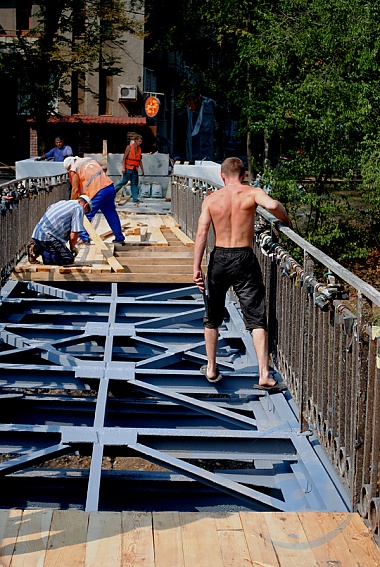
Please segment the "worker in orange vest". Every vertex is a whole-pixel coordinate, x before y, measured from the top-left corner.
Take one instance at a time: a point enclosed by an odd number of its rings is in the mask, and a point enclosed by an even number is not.
[[[101,164],[96,160],[89,157],[81,158],[77,156],[71,156],[64,159],[63,166],[69,171],[69,178],[71,185],[71,199],[76,199],[86,194],[92,200],[92,210],[86,214],[88,220],[91,222],[97,212],[100,210],[106,219],[115,237],[112,242],[116,244],[124,244],[125,238],[121,226],[121,222],[115,207],[115,189],[112,181],[106,174]],[[78,244],[90,244],[90,238],[86,230],[79,232],[79,239]]]
[[[142,136],[136,133],[130,143],[126,148],[123,156],[122,169],[123,177],[117,184],[115,187],[115,195],[129,180],[131,184],[132,202],[138,205],[140,202],[138,196],[138,171],[140,167],[143,176],[144,174],[144,170],[141,155],[141,150]]]

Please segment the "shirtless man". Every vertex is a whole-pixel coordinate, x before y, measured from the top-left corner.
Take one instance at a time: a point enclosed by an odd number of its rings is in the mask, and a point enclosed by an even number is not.
[[[202,259],[206,246],[208,231],[212,223],[215,235],[215,247],[210,256],[207,278],[206,312],[203,320],[208,364],[199,369],[209,382],[215,383],[222,379],[216,364],[216,356],[218,337],[218,328],[223,321],[226,292],[231,285],[239,299],[245,325],[252,334],[253,344],[257,355],[259,368],[259,388],[276,393],[284,388],[269,374],[269,361],[265,293],[260,266],[253,251],[254,223],[255,212],[258,205],[266,209],[288,227],[291,222],[282,204],[267,195],[262,189],[241,184],[246,175],[243,163],[239,158],[232,157],[226,159],[221,166],[221,176],[225,187],[207,196],[203,203],[195,241],[194,256],[193,279],[200,290],[204,294],[206,285],[204,281],[201,266]]]

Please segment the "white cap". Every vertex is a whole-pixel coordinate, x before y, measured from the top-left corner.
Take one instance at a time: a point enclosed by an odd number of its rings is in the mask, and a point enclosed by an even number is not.
[[[89,196],[85,194],[83,194],[77,199],[83,199],[87,203],[89,207],[89,211],[91,212],[92,208],[92,202]],[[68,159],[67,157],[66,159]]]
[[[63,162],[63,166],[68,170],[70,166],[73,166],[77,157],[78,156],[68,156],[70,157],[66,157]]]

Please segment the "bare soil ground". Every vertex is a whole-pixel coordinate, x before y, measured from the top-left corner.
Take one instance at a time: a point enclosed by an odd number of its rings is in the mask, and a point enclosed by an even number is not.
[[[353,273],[380,291],[380,249],[373,249],[366,261],[360,262],[355,263],[351,270]]]

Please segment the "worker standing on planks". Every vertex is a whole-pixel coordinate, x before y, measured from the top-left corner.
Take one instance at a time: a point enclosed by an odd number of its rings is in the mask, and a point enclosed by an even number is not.
[[[130,144],[126,148],[123,156],[122,171],[123,177],[117,184],[115,188],[115,194],[125,185],[130,181],[131,185],[132,200],[134,204],[138,205],[140,202],[138,196],[138,184],[139,180],[138,173],[140,167],[143,176],[144,174],[144,168],[142,162],[142,157],[141,146],[143,139],[140,134],[135,134]]]
[[[106,174],[101,164],[95,159],[88,157],[82,158],[70,156],[66,158],[63,163],[64,167],[69,171],[69,177],[71,184],[71,199],[75,199],[84,194],[89,196],[92,201],[92,211],[86,215],[90,222],[99,210],[103,213],[115,237],[112,243],[119,244],[124,244],[125,238],[122,232],[120,220],[116,210],[114,198],[115,194],[114,186],[112,181]],[[90,244],[90,239],[87,231],[84,230],[79,234],[80,240],[79,244]]]
[[[260,266],[253,251],[254,221],[255,212],[258,205],[264,207],[286,225],[290,225],[290,220],[283,206],[278,201],[271,198],[260,188],[241,184],[246,175],[244,164],[239,158],[233,157],[226,159],[221,166],[221,176],[225,187],[208,195],[203,202],[195,241],[193,279],[206,298],[205,304],[204,329],[208,364],[201,367],[200,371],[210,383],[216,383],[222,379],[216,363],[216,357],[218,338],[218,327],[222,324],[227,290],[232,286],[239,300],[246,328],[251,332],[259,366],[259,388],[273,393],[287,388],[280,384],[269,374],[269,362],[265,292]],[[215,247],[210,256],[206,284],[201,269],[202,258],[206,247],[208,233],[211,223],[215,234]]]

